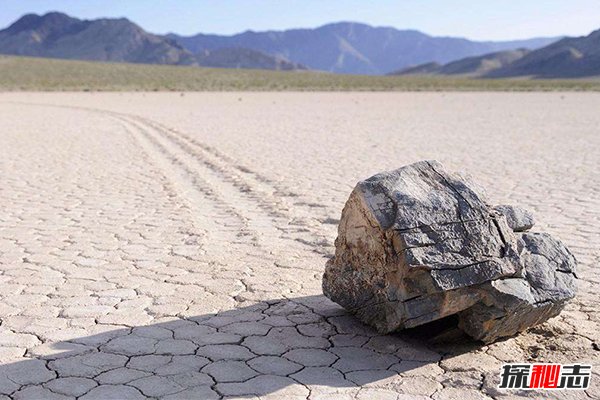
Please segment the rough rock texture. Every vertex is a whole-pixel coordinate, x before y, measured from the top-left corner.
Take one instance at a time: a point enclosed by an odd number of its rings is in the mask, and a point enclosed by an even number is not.
[[[565,246],[545,233],[520,233],[534,225],[531,213],[517,207],[505,206],[491,207],[481,188],[466,178],[449,172],[437,161],[423,161],[389,172],[381,173],[359,183],[353,191],[344,208],[339,226],[335,257],[328,262],[323,279],[323,288],[325,295],[355,314],[363,321],[386,333],[423,324],[454,314],[459,315],[459,327],[474,338],[487,342],[512,335],[558,314],[564,305],[575,293],[575,259]]]
[[[506,217],[507,222],[509,226],[513,231],[518,232],[526,231],[532,228],[535,223],[534,215],[529,211],[521,207],[516,206],[504,205],[499,205],[494,207],[494,209],[502,214]]]

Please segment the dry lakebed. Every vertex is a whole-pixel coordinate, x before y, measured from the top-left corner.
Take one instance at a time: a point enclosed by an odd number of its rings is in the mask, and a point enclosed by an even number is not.
[[[515,361],[593,364],[593,373],[589,390],[544,392],[544,398],[600,399],[600,273],[600,93],[244,93],[88,93],[0,93],[0,399],[211,398],[360,399],[497,399],[540,396],[539,392],[499,390],[501,364]],[[519,204],[536,214],[535,228],[561,240],[577,258],[578,293],[560,315],[517,336],[487,344],[471,340],[433,340],[435,326],[381,335],[323,296],[321,281],[326,261],[332,257],[342,207],[357,182],[379,172],[427,159],[437,159],[451,170],[469,172],[498,204]]]

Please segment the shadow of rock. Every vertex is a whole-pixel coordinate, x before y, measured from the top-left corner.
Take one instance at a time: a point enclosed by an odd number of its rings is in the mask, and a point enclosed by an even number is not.
[[[464,337],[454,337],[452,320],[447,320],[392,335],[382,335],[360,322],[323,296],[309,296],[290,299],[278,299],[218,313],[185,318],[162,319],[151,325],[117,328],[113,324],[96,334],[38,346],[29,351],[24,358],[0,366],[0,393],[15,399],[62,399],[66,398],[95,399],[127,398],[206,399],[228,397],[315,398],[335,394],[351,397],[369,396],[369,387],[375,383],[392,393],[429,396],[442,387],[439,376],[445,373],[442,361],[477,349],[481,346]],[[476,381],[481,379],[481,374],[471,374]]]

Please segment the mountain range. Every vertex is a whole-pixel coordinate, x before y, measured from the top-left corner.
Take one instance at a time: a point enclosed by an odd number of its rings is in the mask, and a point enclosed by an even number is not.
[[[576,78],[600,76],[600,30],[596,30],[587,36],[572,38],[565,38],[538,50],[533,51],[502,68],[490,72],[486,77],[515,77],[524,76],[538,78]]]
[[[58,58],[103,61],[115,61],[141,63],[174,64],[191,65],[195,63],[194,55],[175,42],[156,35],[150,34],[125,18],[116,19],[80,20],[61,13],[53,12],[42,16],[31,14],[27,14],[8,27],[0,32],[0,52],[6,54]]]
[[[415,74],[456,75],[491,78],[504,77],[565,78],[600,76],[600,29],[587,36],[575,38],[537,38],[517,41],[485,42],[449,37],[434,37],[415,30],[400,30],[388,27],[373,27],[365,24],[350,22],[331,23],[314,29],[296,29],[260,32],[248,31],[234,35],[216,35],[198,34],[193,36],[163,35],[152,34],[125,18],[86,20],[71,17],[63,13],[53,12],[43,15],[27,14],[0,32],[0,54],[102,61],[236,68],[253,68],[283,70],[312,69],[336,73],[369,74]]]
[[[373,27],[365,24],[349,22],[340,22],[313,29],[294,29],[282,31],[255,32],[251,31],[229,36],[200,34],[188,37],[171,34],[166,36],[174,40],[193,53],[225,47],[247,48],[298,62],[312,69],[338,73],[369,74],[384,74],[411,65],[434,61],[444,63],[466,57],[504,50],[519,48],[539,48],[557,40],[557,38],[538,38],[526,40],[499,42],[480,42],[459,38],[430,36],[415,30],[400,30],[388,27]]]
[[[282,58],[265,54],[255,50],[231,48],[205,51],[194,54],[173,40],[162,36],[151,34],[125,18],[113,19],[79,20],[57,11],[43,15],[27,14],[5,29],[0,31],[0,53],[5,54],[56,58],[103,61],[179,65],[195,65],[232,68],[260,68],[289,70],[294,69],[306,69],[302,65],[288,61]]]
[[[423,64],[403,69],[390,75],[458,75],[483,78],[500,78],[515,77],[544,78],[548,79],[559,78],[579,78],[600,76],[600,30],[596,30],[587,36],[571,38],[565,38],[549,45],[533,51],[525,49],[497,52],[474,57],[470,57],[443,65],[433,62]]]
[[[531,51],[527,49],[518,49],[491,53],[480,56],[469,57],[443,65],[437,62],[425,63],[414,67],[410,67],[390,74],[391,75],[458,75],[468,77],[483,77],[503,68],[528,55]]]

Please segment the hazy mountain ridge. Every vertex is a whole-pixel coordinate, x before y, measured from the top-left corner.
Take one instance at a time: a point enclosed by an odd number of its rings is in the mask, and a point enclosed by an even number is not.
[[[528,76],[538,78],[574,78],[600,76],[600,30],[597,30],[586,36],[563,39],[550,45],[532,52],[504,68],[494,71],[487,76],[491,77],[511,77]]]
[[[480,56],[466,58],[448,63],[444,65],[437,63],[427,63],[405,69],[393,73],[390,75],[457,75],[473,77],[484,77],[513,63],[529,54],[531,51],[527,49],[517,49],[491,53]]]
[[[57,11],[40,16],[35,14],[27,14],[5,29],[0,31],[0,53],[5,54],[83,60],[176,65],[195,65],[230,68],[255,68],[291,70],[304,67],[286,60],[248,49],[222,49],[217,52],[207,52],[197,55],[192,53],[170,38],[152,34],[125,18],[113,19],[79,20]]]
[[[538,48],[557,40],[556,38],[540,38],[518,41],[496,42],[478,42],[460,38],[430,36],[415,30],[400,30],[388,27],[373,27],[365,24],[349,22],[342,22],[322,26],[314,29],[297,29],[259,32],[249,31],[229,36],[200,34],[188,37],[171,34],[166,36],[175,40],[193,53],[224,47],[243,47],[282,57],[302,64],[312,69],[343,73],[380,74],[388,73],[412,65],[435,61],[439,63],[445,63],[466,57],[499,51],[520,48]]]
[[[112,19],[80,20],[61,13],[49,13],[42,16],[31,14],[26,15],[4,30],[0,31],[0,53],[7,54],[85,60],[186,65],[192,65],[196,62],[193,54],[175,42],[146,32],[142,28],[126,19]]]
[[[220,48],[212,50],[205,50],[196,55],[196,59],[200,65],[207,67],[244,68],[263,69],[289,71],[292,70],[304,70],[308,69],[304,65],[292,62],[280,57],[273,56],[254,50],[243,48]]]
[[[562,39],[545,47],[532,51],[523,49],[493,53],[477,57],[466,58],[444,65],[436,63],[427,63],[397,71],[392,75],[463,75],[472,77],[495,78],[525,77],[532,78],[575,78],[596,77],[600,76],[600,30],[597,30],[586,36]]]

